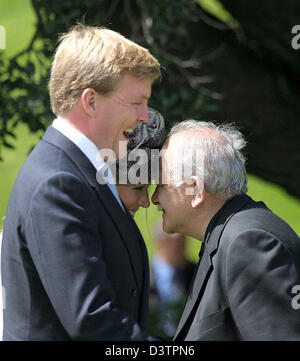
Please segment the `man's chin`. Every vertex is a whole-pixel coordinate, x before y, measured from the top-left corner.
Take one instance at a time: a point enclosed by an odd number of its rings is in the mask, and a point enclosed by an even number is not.
[[[118,145],[118,149],[113,149],[115,153],[116,159],[120,159],[124,158],[127,154],[127,149],[128,139],[121,139],[123,140],[119,140]]]
[[[170,234],[175,233],[172,228],[170,224],[167,222],[165,214],[163,214],[163,222],[162,227],[164,232]]]

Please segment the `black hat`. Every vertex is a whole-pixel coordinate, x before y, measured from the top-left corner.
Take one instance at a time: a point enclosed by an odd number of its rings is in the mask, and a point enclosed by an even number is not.
[[[164,119],[162,115],[155,109],[148,107],[149,119],[148,123],[139,123],[132,133],[129,134],[129,140],[127,146],[127,169],[119,166],[119,161],[116,162],[116,179],[118,184],[120,173],[128,172],[128,173],[134,164],[138,165],[138,170],[136,176],[140,177],[140,171],[148,169],[148,182],[154,178],[151,174],[151,161],[156,155],[150,150],[156,149],[160,150],[166,138]],[[147,162],[139,156],[139,148],[145,151],[147,155]],[[136,160],[128,160],[128,156],[130,158]],[[129,181],[127,175],[127,181]]]
[[[144,148],[161,149],[166,137],[165,132],[165,128],[164,119],[162,115],[156,110],[152,108],[148,107],[149,121],[146,123],[139,123],[137,127],[134,130],[129,136],[129,141],[127,147],[128,151],[133,150],[136,148]]]

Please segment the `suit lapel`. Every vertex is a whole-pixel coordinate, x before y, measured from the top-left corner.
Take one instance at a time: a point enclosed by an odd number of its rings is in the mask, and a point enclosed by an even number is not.
[[[237,213],[241,209],[249,202],[250,198],[246,195],[242,194],[227,202],[215,225],[209,238],[206,242],[205,249],[202,257],[199,261],[194,281],[187,298],[186,304],[174,337],[175,340],[182,331],[188,320],[194,313],[193,311],[200,302],[207,282],[213,269],[213,258],[216,253],[217,252],[221,236],[227,224],[233,215]]]
[[[201,293],[202,288],[206,284],[212,269],[212,265],[207,248],[203,254],[202,259],[198,263],[196,272],[194,280],[189,292],[183,312],[178,326],[175,334],[174,339],[178,336],[181,331],[186,323]]]
[[[139,319],[139,323],[141,327],[146,329],[147,325],[148,306],[149,300],[149,264],[148,254],[146,246],[143,238],[135,222],[129,213],[126,207],[125,208],[132,225],[139,237],[143,262],[142,263],[142,267],[143,281],[141,287],[141,305]]]
[[[63,152],[67,154],[91,186],[96,192],[99,199],[107,211],[119,232],[122,239],[128,252],[131,263],[138,287],[141,291],[142,286],[143,272],[139,246],[137,239],[140,235],[136,231],[130,222],[129,218],[130,216],[124,204],[125,214],[115,197],[112,193],[107,185],[98,183],[96,177],[97,173],[95,168],[89,160],[77,146],[53,127],[49,127],[44,135],[43,140],[60,148]]]

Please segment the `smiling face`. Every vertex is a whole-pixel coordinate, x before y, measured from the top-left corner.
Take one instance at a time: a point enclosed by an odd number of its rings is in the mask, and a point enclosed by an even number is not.
[[[93,134],[95,144],[101,149],[112,149],[115,153],[117,158],[124,156],[126,151],[126,145],[128,141],[128,134],[137,126],[139,122],[148,122],[148,111],[147,106],[151,93],[151,89],[152,81],[148,79],[138,79],[128,74],[123,77],[115,91],[108,96],[104,96],[97,93],[96,98],[96,116],[93,123],[93,129],[90,130]],[[125,142],[123,145],[124,154],[119,154],[119,144],[121,141]]]
[[[171,184],[167,185],[157,185],[152,197],[152,202],[160,207],[157,208],[163,212],[162,216],[163,222],[163,230],[167,233],[186,233],[186,226],[190,216],[190,210],[191,196],[186,196],[185,191],[186,185],[184,184],[178,187]]]
[[[120,197],[128,209],[132,216],[134,216],[140,206],[144,208],[148,208],[150,204],[149,200],[148,191],[148,185],[141,184],[135,185],[128,184],[126,185],[117,185],[117,189]]]
[[[152,202],[160,207],[157,208],[163,212],[162,219],[163,217],[163,230],[167,233],[186,233],[187,225],[189,223],[192,213],[191,200],[192,202],[192,196],[186,194],[186,189],[187,185],[184,183],[179,186],[175,187],[171,175],[170,169],[174,168],[173,160],[178,156],[176,150],[178,146],[172,137],[163,148],[164,150],[161,160],[161,184],[158,184],[152,197]]]

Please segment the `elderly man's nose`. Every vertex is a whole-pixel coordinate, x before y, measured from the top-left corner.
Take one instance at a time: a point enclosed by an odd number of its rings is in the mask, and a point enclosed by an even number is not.
[[[150,205],[149,198],[148,194],[146,194],[142,196],[139,200],[139,205],[140,205],[145,208],[148,208]]]

